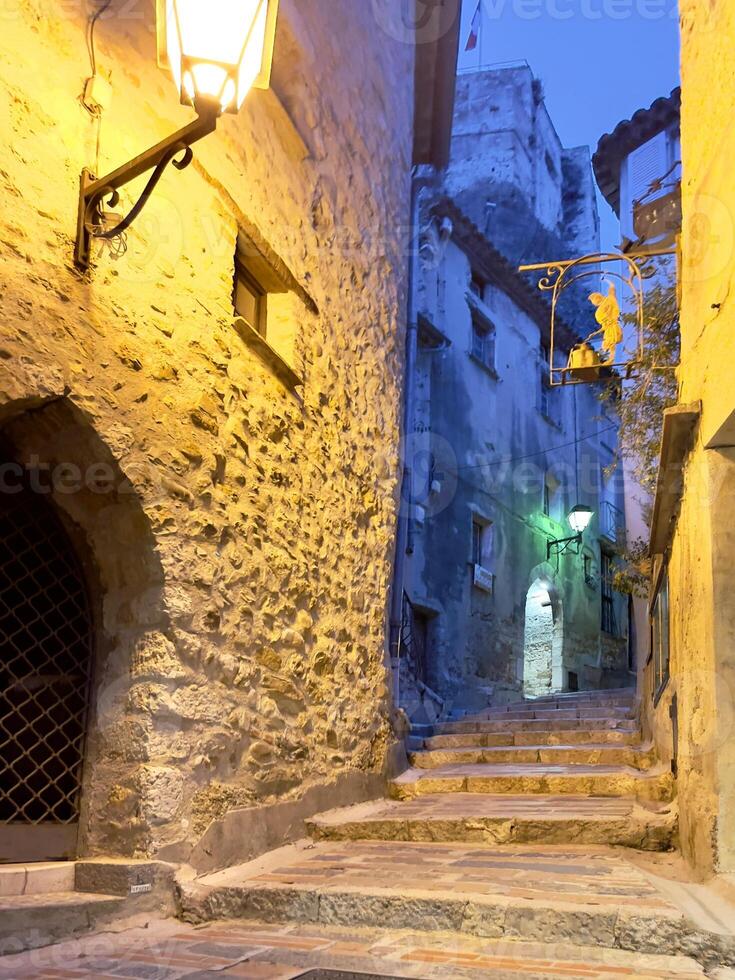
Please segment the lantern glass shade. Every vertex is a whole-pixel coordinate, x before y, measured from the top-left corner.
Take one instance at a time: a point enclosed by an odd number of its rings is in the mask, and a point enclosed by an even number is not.
[[[573,507],[568,516],[569,525],[575,533],[583,533],[589,525],[594,513],[592,509],[584,505],[578,505]]]
[[[159,56],[164,45],[163,58],[171,69],[182,103],[194,104],[200,100],[218,104],[222,112],[237,112],[250,89],[255,86],[263,88],[269,85],[278,0],[160,0],[159,16],[163,15],[165,25],[159,24]]]

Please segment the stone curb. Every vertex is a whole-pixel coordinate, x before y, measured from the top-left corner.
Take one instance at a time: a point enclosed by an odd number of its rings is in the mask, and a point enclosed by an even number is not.
[[[645,851],[668,851],[675,847],[677,839],[677,820],[675,815],[648,814],[640,812],[622,818],[600,817],[569,817],[549,818],[527,817],[472,817],[411,819],[386,817],[338,824],[313,820],[306,822],[307,833],[317,841],[378,840],[386,841],[491,844],[496,845],[542,843],[603,845],[622,846]]]
[[[548,943],[566,942],[576,946],[595,946],[643,953],[687,955],[708,967],[735,965],[735,938],[696,929],[685,916],[660,913],[645,915],[621,907],[610,909],[575,906],[569,903],[552,906],[520,901],[495,901],[488,899],[439,898],[427,892],[396,894],[366,889],[312,889],[276,886],[211,887],[184,883],[179,886],[180,916],[191,923],[237,918],[259,920],[270,923],[291,922],[327,925],[376,926],[425,931],[448,931],[482,938],[533,941]]]
[[[653,771],[644,774],[622,767],[619,772],[559,773],[530,772],[499,774],[454,773],[442,774],[440,770],[410,770],[388,784],[389,795],[392,799],[405,800],[427,795],[451,793],[474,793],[500,795],[580,795],[614,797],[630,797],[643,802],[670,802],[674,793],[673,777],[669,771]]]

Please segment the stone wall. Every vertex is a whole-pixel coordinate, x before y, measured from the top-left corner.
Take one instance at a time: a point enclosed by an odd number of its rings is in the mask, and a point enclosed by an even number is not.
[[[450,165],[445,185],[462,210],[513,264],[528,264],[560,257],[575,257],[599,251],[599,220],[589,147],[563,148],[544,101],[542,83],[534,77],[531,69],[528,65],[463,73],[458,78]],[[559,309],[563,318],[582,332],[590,320],[589,281],[566,291],[560,298]]]
[[[731,376],[735,347],[733,292],[735,237],[735,196],[731,176],[731,162],[735,148],[735,133],[730,123],[735,87],[730,66],[735,52],[735,10],[730,6],[683,1],[681,5],[682,43],[683,262],[679,270],[681,297],[681,336],[680,400],[684,405],[702,401],[701,420],[686,465],[681,506],[670,551],[669,570],[671,601],[671,681],[647,720],[662,750],[669,758],[673,753],[669,708],[675,694],[678,706],[678,786],[682,850],[699,871],[735,872],[735,602],[732,587],[735,466],[732,435],[735,406]],[[653,682],[649,665],[645,684],[650,697]]]
[[[112,80],[113,102],[98,124],[79,103],[89,66],[83,5],[20,0],[3,12],[0,51],[2,301],[0,332],[0,416],[10,453],[33,468],[70,466],[75,490],[55,485],[54,499],[75,529],[98,607],[98,645],[83,807],[82,852],[188,855],[211,821],[233,808],[278,800],[351,772],[380,774],[391,741],[384,638],[395,506],[406,260],[403,240],[409,198],[413,49],[381,31],[370,6],[356,0],[336,4],[283,0],[276,44],[273,92],[253,92],[238,116],[221,119],[217,133],[198,144],[193,166],[166,174],[118,260],[95,245],[95,268],[84,278],[71,266],[79,174],[84,165],[107,172],[189,121],[169,77],[156,66],[152,5],[114,3],[96,26],[97,64]],[[304,383],[296,392],[284,386],[233,329],[232,290],[235,244],[243,233],[286,284],[293,341],[287,357]],[[133,203],[142,183],[123,192],[120,210]]]
[[[434,614],[430,628],[427,684],[447,701],[448,707],[470,708],[520,695],[523,685],[528,591],[539,579],[555,598],[553,636],[536,648],[553,650],[547,680],[558,690],[567,689],[570,671],[577,674],[580,688],[600,687],[603,675],[601,636],[600,551],[604,536],[600,518],[603,468],[610,464],[617,438],[617,422],[613,414],[604,414],[595,389],[586,385],[549,390],[548,415],[541,411],[541,381],[549,375],[541,357],[541,340],[547,336],[548,320],[530,316],[497,282],[486,285],[484,299],[472,301],[495,326],[495,364],[492,370],[472,356],[472,313],[468,295],[474,260],[470,246],[457,235],[422,265],[420,307],[425,320],[444,336],[441,343],[420,348],[417,371],[417,408],[413,446],[414,494],[422,509],[406,574],[411,601]],[[571,536],[567,514],[580,501],[596,511],[580,555],[572,549],[547,561],[547,541]],[[487,567],[496,577],[491,591],[473,586],[472,519],[492,525],[492,548]],[[549,515],[543,513],[544,481],[551,474],[555,484]],[[607,492],[621,506],[622,480],[618,478]],[[625,631],[625,599],[617,599],[618,622]],[[427,459],[433,461],[427,478]]]

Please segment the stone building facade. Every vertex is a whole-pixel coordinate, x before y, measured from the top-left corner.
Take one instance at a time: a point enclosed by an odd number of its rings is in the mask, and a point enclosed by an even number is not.
[[[402,703],[413,713],[468,709],[525,695],[632,684],[627,647],[627,602],[610,588],[616,549],[624,525],[621,476],[617,467],[618,418],[601,404],[597,386],[549,387],[550,311],[535,284],[517,273],[518,262],[599,251],[599,227],[588,148],[562,149],[529,68],[469,72],[459,76],[451,157],[445,180],[424,192],[419,343],[412,471],[413,521],[406,585],[412,669],[422,684],[403,676]],[[557,340],[556,364],[565,364],[570,346],[589,332],[590,307],[575,314],[576,300]],[[574,546],[564,552],[549,543],[573,535],[566,516],[579,503],[595,511],[579,554]]]
[[[682,34],[682,82],[681,125],[683,222],[679,271],[681,346],[679,405],[666,412],[658,487],[654,505],[651,550],[655,559],[652,598],[652,654],[644,675],[648,721],[661,753],[671,758],[677,777],[681,849],[700,872],[735,873],[735,676],[732,578],[735,469],[735,410],[731,366],[735,351],[732,299],[735,196],[730,175],[735,136],[729,120],[735,89],[729,67],[735,50],[735,11],[726,6],[705,6],[686,0],[680,5]]]
[[[313,808],[375,793],[394,744],[385,653],[386,606],[396,509],[407,224],[413,146],[432,146],[431,133],[413,131],[414,77],[441,96],[455,72],[436,51],[453,33],[445,28],[423,44],[411,43],[365,3],[281,2],[271,91],[251,93],[239,115],[221,119],[216,133],[198,145],[192,167],[167,174],[128,237],[124,256],[96,246],[93,269],[85,277],[72,264],[79,173],[85,165],[104,173],[174,131],[191,117],[157,63],[152,5],[112,4],[93,29],[97,68],[112,84],[112,102],[101,115],[89,115],[79,100],[91,67],[86,7],[21,0],[4,17],[0,34],[2,101],[2,322],[0,326],[0,426],[5,531],[19,525],[15,502],[27,499],[24,571],[38,578],[51,633],[66,595],[48,600],[51,588],[78,588],[79,641],[87,644],[89,658],[72,669],[59,661],[43,678],[18,667],[14,690],[50,690],[52,701],[91,672],[88,700],[74,711],[85,747],[81,816],[67,823],[54,819],[48,789],[65,765],[56,730],[35,797],[49,807],[43,840],[24,818],[2,816],[0,858],[105,853],[216,863],[228,812],[321,793]],[[233,286],[236,264],[259,280],[267,313],[265,341],[234,315]],[[42,508],[59,535],[56,559],[73,554],[63,575],[54,567],[31,508]],[[22,725],[7,692],[0,713],[3,725]],[[262,837],[279,821],[271,810],[256,823]],[[32,751],[25,745],[18,761],[18,782]],[[4,727],[3,751],[20,737]],[[126,210],[138,194],[134,186],[119,205]],[[37,700],[34,718],[51,716]],[[28,641],[17,635],[13,655]]]
[[[620,222],[620,247],[640,251],[651,250],[670,253],[675,251],[676,237],[681,231],[680,183],[681,179],[680,109],[681,93],[677,87],[669,96],[656,99],[651,106],[639,110],[629,119],[620,121],[611,132],[602,136],[593,157],[593,167],[598,185]],[[644,490],[636,476],[639,464],[633,446],[627,445],[621,457],[625,487],[624,500],[627,532],[631,543],[640,542],[645,546],[650,538],[650,514],[653,502],[650,493]],[[647,598],[634,595],[631,599],[632,645],[637,668],[644,666],[650,652],[650,635]],[[643,297],[650,297],[654,288],[676,289],[676,255],[666,254],[649,259]],[[630,324],[627,343],[631,350],[637,344]],[[641,382],[639,377],[624,382],[628,391]]]

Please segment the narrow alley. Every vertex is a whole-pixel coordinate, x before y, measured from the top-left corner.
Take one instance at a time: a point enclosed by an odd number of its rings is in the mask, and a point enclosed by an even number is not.
[[[669,980],[735,980],[735,328],[735,126],[735,0],[7,0],[0,12],[0,748],[0,980]]]

